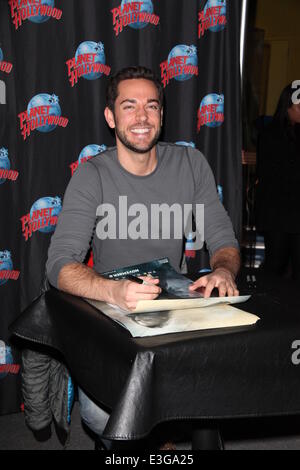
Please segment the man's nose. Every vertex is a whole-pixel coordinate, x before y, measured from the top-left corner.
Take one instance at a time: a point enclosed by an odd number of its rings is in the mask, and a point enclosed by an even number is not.
[[[137,109],[136,115],[137,119],[138,119],[143,122],[147,120],[148,118],[148,116],[147,111],[143,108],[145,107],[141,107]]]

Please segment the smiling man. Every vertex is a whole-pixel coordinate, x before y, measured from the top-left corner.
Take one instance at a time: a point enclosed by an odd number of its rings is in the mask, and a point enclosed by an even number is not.
[[[204,209],[204,227],[196,227],[202,234],[209,251],[212,273],[199,279],[191,286],[192,291],[202,287],[207,298],[215,286],[221,296],[238,294],[235,279],[240,263],[239,251],[230,220],[218,197],[212,172],[204,156],[197,149],[158,142],[163,119],[163,87],[150,70],[143,67],[130,67],[120,71],[110,79],[107,91],[107,104],[104,114],[109,127],[115,131],[116,145],[80,166],[73,176],[65,193],[63,208],[48,252],[47,272],[50,283],[61,290],[75,295],[108,302],[129,310],[135,307],[138,300],[155,299],[161,291],[157,280],[146,277],[147,284],[138,284],[125,279],[117,281],[105,279],[100,273],[127,266],[146,262],[160,258],[168,257],[173,267],[180,273],[183,263],[184,237],[186,233],[186,224],[180,209],[187,205],[193,208],[200,204]],[[100,436],[109,416],[93,403],[80,391],[82,413],[91,428]],[[161,213],[173,214],[174,227],[169,227],[169,237],[164,237],[164,230],[157,226],[157,218],[153,217],[153,210],[158,207],[170,209]],[[107,220],[107,225],[112,224],[113,230],[100,229],[108,205],[113,208],[114,221]],[[83,262],[91,245],[94,257],[94,269],[89,268]],[[134,222],[138,225],[141,235],[131,237],[127,225]],[[120,198],[126,198],[128,209],[126,215],[119,203]]]
[[[161,131],[162,119],[162,104],[159,99],[158,95],[158,91],[153,82],[145,79],[132,79],[121,82],[118,87],[118,95],[113,108],[107,107],[105,110],[105,118],[111,128],[115,129],[118,149],[121,160],[121,164],[128,166],[128,162],[127,153],[131,151],[132,165],[136,164],[134,159],[139,155],[148,154],[147,159],[155,163],[155,145],[157,142]],[[145,160],[144,156],[141,160]]]

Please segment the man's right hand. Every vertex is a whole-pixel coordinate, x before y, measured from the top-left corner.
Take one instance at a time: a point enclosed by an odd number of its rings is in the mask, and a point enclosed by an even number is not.
[[[141,284],[133,282],[129,280],[109,281],[110,283],[108,290],[109,294],[109,298],[108,302],[112,304],[116,305],[125,310],[133,311],[136,307],[139,300],[152,300],[156,299],[161,292],[161,288],[157,284],[159,283],[159,279],[155,279],[149,276],[145,277],[140,276],[142,280],[146,282],[146,284]]]

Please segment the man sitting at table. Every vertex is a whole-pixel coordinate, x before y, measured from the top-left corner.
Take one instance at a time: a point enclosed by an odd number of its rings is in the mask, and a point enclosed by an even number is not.
[[[197,149],[158,142],[163,118],[163,93],[162,86],[149,69],[139,66],[124,69],[110,78],[107,91],[107,104],[104,114],[109,127],[115,131],[116,145],[80,166],[69,183],[55,233],[52,237],[47,260],[47,273],[50,283],[62,291],[75,295],[107,302],[132,311],[139,300],[157,298],[161,291],[157,280],[150,277],[145,278],[146,284],[140,284],[126,280],[107,280],[100,273],[127,266],[166,257],[178,272],[182,269],[184,238],[187,232],[182,216],[186,205],[194,208],[202,204],[204,209],[205,239],[210,255],[211,273],[196,280],[190,290],[202,288],[206,298],[216,286],[220,296],[238,295],[235,278],[240,266],[239,248],[229,218],[218,197],[212,172],[204,156]],[[79,394],[82,415],[88,426],[101,436],[109,415],[93,402],[80,389]],[[158,227],[153,214],[153,206],[168,207],[169,221],[162,221],[162,229]],[[87,252],[92,245],[94,264],[93,269],[84,264]],[[172,210],[174,210],[174,228],[169,227],[169,237],[164,236],[165,223],[170,223]],[[197,227],[198,233],[203,233],[204,227]],[[138,225],[140,236],[136,236]],[[181,226],[181,237],[177,232]],[[181,220],[175,220],[179,213]]]

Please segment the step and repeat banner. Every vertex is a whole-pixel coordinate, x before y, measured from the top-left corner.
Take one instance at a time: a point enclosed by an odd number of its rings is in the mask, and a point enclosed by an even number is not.
[[[239,50],[240,38],[240,1],[231,0],[0,0],[0,103],[0,119],[0,410],[1,414],[18,411],[23,406],[20,385],[20,353],[9,337],[9,325],[39,293],[44,273],[49,243],[56,226],[67,184],[79,165],[84,165],[86,161],[114,144],[114,138],[104,119],[106,81],[114,72],[126,66],[139,64],[152,68],[161,80],[165,93],[164,127],[161,140],[193,146],[203,151],[213,170],[219,195],[232,220],[238,237],[241,225],[241,138]],[[205,251],[197,252],[191,250],[187,239],[186,252],[189,269],[193,271],[210,267]]]

